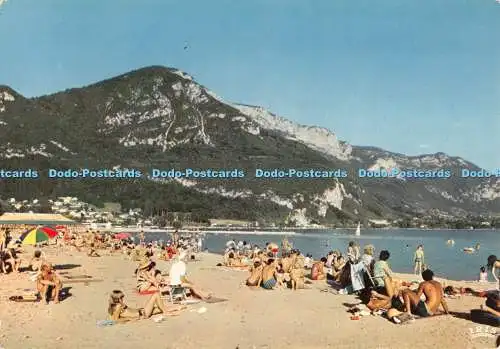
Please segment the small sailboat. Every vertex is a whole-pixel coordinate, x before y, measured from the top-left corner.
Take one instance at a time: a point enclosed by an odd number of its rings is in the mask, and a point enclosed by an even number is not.
[[[355,232],[356,237],[357,236],[360,236],[361,231],[360,230],[361,226],[359,221]]]
[[[455,244],[454,240],[450,239],[448,241],[447,239],[447,244],[450,245],[454,245]]]

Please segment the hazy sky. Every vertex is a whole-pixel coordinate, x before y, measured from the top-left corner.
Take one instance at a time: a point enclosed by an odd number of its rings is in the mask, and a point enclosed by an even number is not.
[[[40,95],[87,84],[147,65],[163,65],[176,67],[191,74],[200,82],[227,100],[263,106],[280,115],[301,123],[324,126],[335,132],[339,138],[357,145],[372,145],[407,154],[443,152],[463,157],[487,168],[500,167],[500,4],[493,0],[431,0],[427,1],[389,0],[247,0],[8,0],[0,9],[0,84],[7,84],[26,96]]]

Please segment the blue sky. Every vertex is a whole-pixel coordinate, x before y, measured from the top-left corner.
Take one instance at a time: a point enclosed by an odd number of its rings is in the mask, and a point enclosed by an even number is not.
[[[278,114],[300,123],[324,126],[332,130],[342,139],[357,145],[371,145],[411,155],[441,151],[465,158],[487,168],[500,167],[500,5],[494,0],[433,0],[429,1],[387,0],[253,0],[249,1],[223,0],[8,0],[0,9],[0,84],[7,84],[28,97],[84,85],[147,65],[163,65],[176,67],[193,75],[197,80],[227,100],[263,106]],[[187,42],[189,50],[182,49]]]

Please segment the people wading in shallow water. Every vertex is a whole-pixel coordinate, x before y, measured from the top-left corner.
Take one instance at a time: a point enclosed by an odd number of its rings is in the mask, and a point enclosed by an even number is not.
[[[414,256],[414,271],[415,275],[419,275],[422,273],[423,269],[424,261],[425,257],[424,254],[423,245],[419,245],[416,250]]]

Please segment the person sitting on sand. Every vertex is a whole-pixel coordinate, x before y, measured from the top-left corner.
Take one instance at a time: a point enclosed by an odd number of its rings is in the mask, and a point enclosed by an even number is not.
[[[269,290],[273,290],[276,288],[277,284],[277,277],[276,260],[272,258],[268,258],[266,265],[263,267],[262,276],[262,282],[261,284],[262,288]]]
[[[375,249],[373,245],[370,244],[363,247],[363,255],[361,256],[361,260],[364,264],[367,269],[369,269],[370,273],[372,273],[373,272],[374,256]]]
[[[305,288],[305,260],[304,256],[302,256],[298,250],[293,250],[291,255],[292,265],[290,272],[290,278],[292,290],[302,289]]]
[[[343,270],[347,263],[347,261],[346,261],[341,253],[337,251],[336,253],[334,250],[334,260],[332,264],[331,274],[334,281],[339,282],[341,278]]]
[[[21,260],[17,255],[15,249],[11,248],[4,250],[2,256],[1,256],[3,260],[3,268],[4,268],[3,272],[5,273],[6,271],[5,266],[9,266],[12,272],[20,273],[19,272],[19,268],[21,264]]]
[[[294,263],[294,259],[293,258],[289,252],[285,253],[280,262],[283,273],[288,274],[292,269]]]
[[[154,314],[177,315],[181,310],[186,309],[186,306],[172,305],[166,305],[161,298],[158,292],[151,295],[144,308],[136,309],[128,307],[124,302],[125,294],[119,290],[113,290],[110,296],[108,309],[108,313],[111,320],[116,321],[126,321],[149,318]]]
[[[261,262],[257,260],[250,269],[250,275],[246,281],[246,286],[253,287],[258,287],[261,285],[262,279],[262,274],[264,266]]]
[[[89,248],[89,250],[87,254],[90,257],[100,257],[100,256],[97,252],[95,248],[95,244],[94,243],[90,243]]]
[[[40,270],[42,265],[45,263],[45,259],[42,256],[42,252],[39,250],[35,250],[34,253],[33,257],[30,261],[29,263],[29,267],[32,271],[36,271],[35,272]]]
[[[39,294],[48,304],[49,300],[54,300],[54,303],[58,304],[60,300],[59,295],[63,285],[61,280],[53,269],[52,265],[48,263],[41,265],[40,273],[37,278],[36,283]]]
[[[356,264],[358,261],[360,257],[360,252],[359,247],[356,242],[352,241],[350,241],[347,250],[347,257],[352,263]]]
[[[148,259],[144,259],[139,265],[136,272],[137,284],[137,292],[157,291],[160,288],[154,275],[156,263]]]
[[[485,267],[483,265],[480,269],[479,278],[478,282],[484,283],[488,282],[488,274]]]
[[[247,265],[241,261],[238,257],[234,252],[229,252],[227,257],[225,266],[230,267],[246,267]]]
[[[420,317],[429,317],[435,315],[441,305],[445,314],[449,314],[448,307],[444,296],[444,292],[441,284],[433,279],[434,274],[431,270],[427,269],[422,272],[423,281],[419,286],[416,292],[406,289],[402,291],[406,313],[405,319],[412,319],[412,313]],[[393,309],[390,309],[387,315],[389,319],[393,318],[396,323],[404,321],[400,316],[401,312]],[[425,301],[421,300],[422,295],[424,295],[426,299]]]
[[[172,264],[169,274],[170,280],[170,286],[180,286],[189,289],[192,295],[203,300],[207,300],[213,297],[210,293],[203,290],[194,285],[191,281],[187,279],[187,266],[184,260],[188,254],[184,251],[180,250],[176,262]]]
[[[326,278],[326,274],[324,270],[324,264],[326,263],[327,259],[328,258],[322,257],[320,261],[316,262],[312,265],[310,278],[312,279],[310,280],[325,280]]]
[[[394,279],[392,270],[391,270],[387,261],[390,257],[390,253],[386,250],[381,250],[379,257],[379,261],[376,262],[373,269],[373,280],[376,288],[385,289],[385,292],[389,298],[392,298],[399,295],[400,286],[401,286],[399,281]]]

